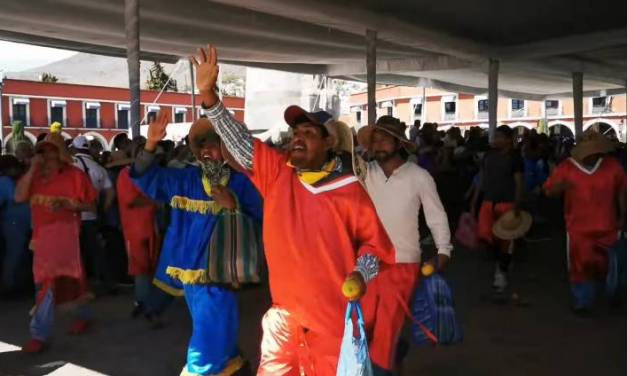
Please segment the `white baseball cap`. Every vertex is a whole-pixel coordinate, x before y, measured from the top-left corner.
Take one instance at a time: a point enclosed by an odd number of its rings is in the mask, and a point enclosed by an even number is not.
[[[89,149],[89,143],[88,139],[85,136],[81,135],[75,138],[72,142],[72,146],[76,149]]]

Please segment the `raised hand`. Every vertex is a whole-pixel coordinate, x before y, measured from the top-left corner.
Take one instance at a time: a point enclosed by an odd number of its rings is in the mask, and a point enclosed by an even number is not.
[[[145,146],[145,150],[151,152],[155,151],[159,142],[164,139],[167,133],[166,130],[167,126],[171,119],[171,115],[169,110],[160,110],[157,116],[154,121],[149,124],[147,135],[147,141]]]
[[[215,92],[219,71],[219,67],[217,63],[218,58],[216,48],[208,44],[207,49],[199,48],[197,56],[190,57],[190,60],[196,68],[196,86],[198,87],[204,106],[211,107],[219,100]]]

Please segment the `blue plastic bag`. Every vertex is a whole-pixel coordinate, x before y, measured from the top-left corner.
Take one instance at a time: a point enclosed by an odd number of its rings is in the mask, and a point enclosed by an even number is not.
[[[454,303],[451,290],[443,277],[438,274],[435,274],[420,281],[415,294],[412,310],[412,314],[414,323],[412,327],[412,338],[414,343],[418,346],[437,345],[449,345],[461,343],[463,340],[463,332],[461,326],[457,320],[454,308]]]
[[[613,298],[622,292],[627,286],[627,241],[624,234],[621,234],[620,238],[608,252],[608,271],[606,279],[606,290],[607,296]]]
[[[345,320],[345,330],[342,342],[337,370],[337,376],[374,376],[371,362],[368,351],[368,344],[365,329],[365,325],[361,305],[357,302],[350,302],[348,305]],[[359,338],[355,338],[352,316],[353,311],[356,311],[358,330],[359,328]]]

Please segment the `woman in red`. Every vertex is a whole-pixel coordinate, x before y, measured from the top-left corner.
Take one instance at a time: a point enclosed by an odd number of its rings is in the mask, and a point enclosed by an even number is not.
[[[116,185],[121,222],[129,261],[129,274],[135,277],[135,308],[133,312],[133,317],[143,312],[150,293],[152,276],[158,262],[160,242],[155,219],[157,208],[156,204],[147,197],[134,184],[129,175],[130,167],[124,167],[118,177]],[[116,159],[110,164],[121,165],[130,164],[132,160],[123,156],[112,156]]]
[[[79,238],[81,211],[96,211],[97,193],[87,175],[79,169],[72,166],[63,138],[58,133],[48,135],[36,148],[37,154],[32,160],[29,170],[16,185],[15,202],[30,202],[31,206],[33,229],[33,272],[37,289],[36,304],[32,312],[32,319],[30,325],[31,341],[22,349],[26,352],[39,352],[43,350],[51,335],[55,306],[65,303],[83,303],[89,295],[80,253]],[[92,313],[86,304],[79,304],[77,318],[70,330],[71,334],[80,334],[86,330]]]

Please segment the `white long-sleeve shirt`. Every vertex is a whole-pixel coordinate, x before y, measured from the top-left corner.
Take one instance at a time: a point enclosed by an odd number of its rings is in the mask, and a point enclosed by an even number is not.
[[[378,214],[396,249],[396,263],[420,263],[421,255],[419,228],[419,209],[423,206],[427,224],[431,232],[439,254],[450,256],[452,250],[450,230],[447,216],[438,194],[434,180],[428,172],[412,162],[407,162],[394,171],[388,179],[382,169],[377,162],[369,162],[365,183],[369,194],[375,205]]]

